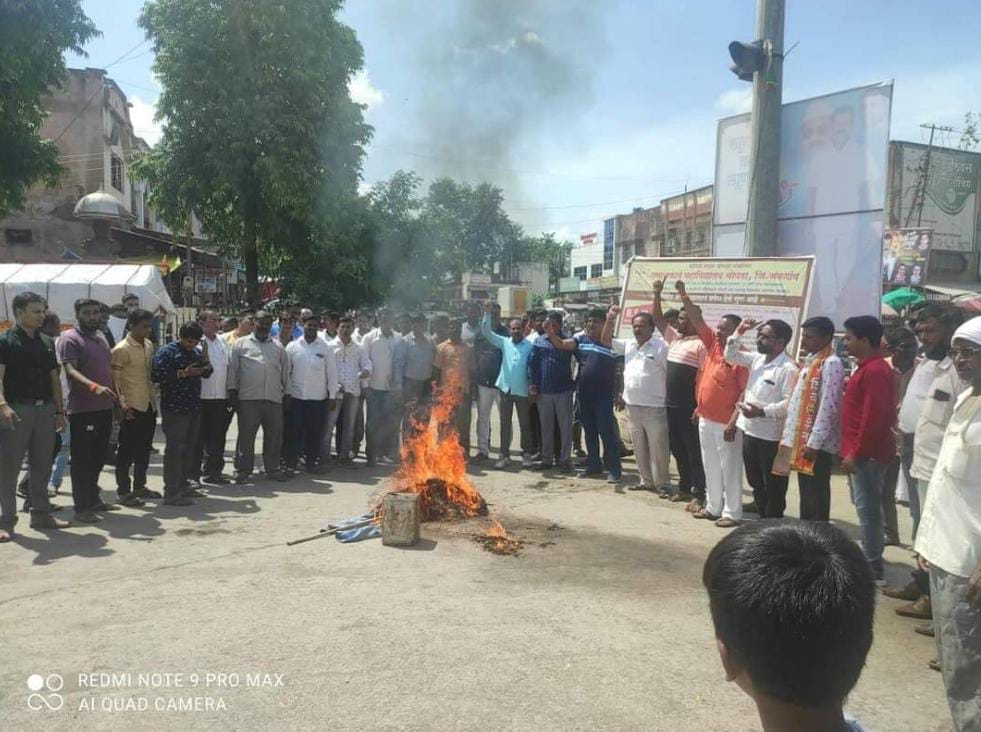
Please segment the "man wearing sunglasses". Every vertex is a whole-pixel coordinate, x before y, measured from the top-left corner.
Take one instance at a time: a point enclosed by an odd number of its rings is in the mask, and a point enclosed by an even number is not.
[[[958,730],[981,730],[981,631],[981,469],[981,318],[973,318],[955,331],[949,355],[959,376],[971,386],[958,397],[945,432],[923,509],[915,546],[922,569],[929,571],[932,610],[939,660],[954,726]]]

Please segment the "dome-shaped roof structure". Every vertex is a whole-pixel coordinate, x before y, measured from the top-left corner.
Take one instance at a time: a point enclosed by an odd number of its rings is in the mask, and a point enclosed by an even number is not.
[[[81,197],[74,207],[73,214],[76,218],[86,220],[108,220],[121,221],[133,218],[119,200],[101,189]]]

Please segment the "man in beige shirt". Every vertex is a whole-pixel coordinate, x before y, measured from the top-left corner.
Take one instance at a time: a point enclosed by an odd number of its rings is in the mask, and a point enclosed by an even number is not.
[[[153,408],[153,394],[150,374],[153,346],[149,338],[154,314],[138,308],[127,316],[127,336],[113,348],[111,360],[114,385],[122,412],[115,469],[118,495],[121,504],[129,506],[141,506],[146,497],[159,498],[161,494],[146,489],[146,476],[152,442],[156,427],[156,415]],[[133,471],[132,480],[130,474],[131,466]]]

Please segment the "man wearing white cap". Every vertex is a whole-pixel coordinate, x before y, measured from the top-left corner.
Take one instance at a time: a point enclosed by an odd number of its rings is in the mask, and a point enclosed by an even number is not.
[[[946,430],[926,497],[915,546],[922,568],[929,570],[934,628],[940,662],[950,710],[956,730],[981,730],[981,635],[978,631],[981,626],[981,318],[974,318],[956,329],[949,354],[960,377],[972,385],[958,397]]]

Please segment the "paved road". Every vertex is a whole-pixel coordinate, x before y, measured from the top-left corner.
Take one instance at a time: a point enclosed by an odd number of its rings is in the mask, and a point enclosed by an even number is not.
[[[17,544],[0,547],[1,710],[5,729],[312,729],[719,730],[758,730],[754,707],[733,685],[724,683],[700,579],[702,560],[722,531],[649,494],[618,492],[603,482],[563,479],[522,472],[473,471],[473,480],[510,533],[532,542],[521,557],[491,556],[471,540],[484,522],[424,527],[424,541],[412,550],[393,549],[374,541],[345,546],[327,538],[287,549],[285,541],[314,532],[323,522],[360,513],[384,486],[388,471],[359,468],[290,482],[216,488],[193,508],[125,509],[97,525],[49,536],[23,527]],[[913,622],[894,616],[895,601],[880,600],[875,646],[848,708],[872,730],[950,730],[939,674],[926,669],[933,641],[912,633]],[[842,482],[835,485],[833,516],[855,536],[855,517]],[[909,551],[888,548],[889,578],[900,583],[910,565]],[[151,487],[161,488],[160,464],[153,465]],[[50,683],[32,697],[31,683]]]

